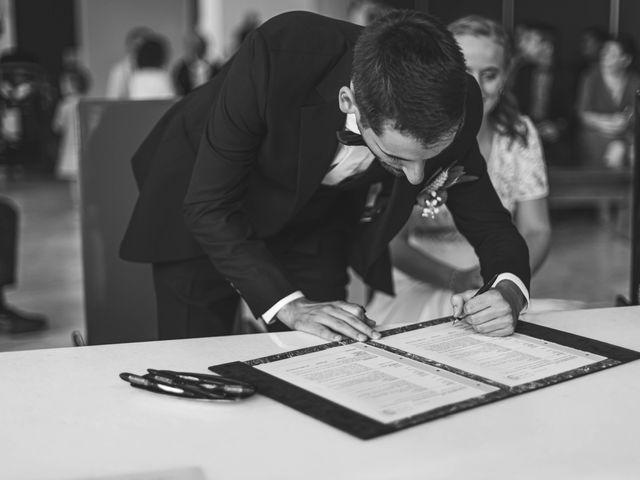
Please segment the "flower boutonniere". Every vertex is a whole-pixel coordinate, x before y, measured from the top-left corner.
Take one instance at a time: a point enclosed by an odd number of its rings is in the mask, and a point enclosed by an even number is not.
[[[476,180],[478,176],[467,175],[462,166],[457,165],[448,168],[440,173],[422,190],[418,196],[418,203],[422,208],[422,217],[433,219],[439,212],[441,206],[447,201],[447,189],[454,185]]]

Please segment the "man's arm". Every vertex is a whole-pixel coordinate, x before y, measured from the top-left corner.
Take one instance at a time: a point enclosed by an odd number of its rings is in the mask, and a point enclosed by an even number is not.
[[[248,186],[248,178],[255,165],[256,156],[266,133],[264,113],[267,94],[269,72],[267,47],[257,31],[236,54],[212,110],[199,146],[193,172],[184,203],[183,211],[186,223],[216,268],[246,299],[254,314],[261,315],[279,300],[298,290],[263,243],[258,237],[245,211],[245,197]],[[257,285],[262,293],[259,298],[250,298]]]
[[[461,162],[468,174],[479,176],[477,181],[456,185],[450,189],[447,203],[459,231],[469,240],[480,260],[482,276],[487,279],[497,276],[497,281],[489,291],[476,297],[473,291],[463,293],[452,298],[453,316],[461,316],[479,332],[494,335],[507,335],[513,333],[518,316],[528,304],[528,291],[530,279],[529,255],[526,243],[512,222],[510,214],[502,205],[490,181],[483,158],[475,141]]]
[[[509,272],[518,277],[528,289],[530,280],[530,272],[527,246],[511,219],[511,215],[503,206],[490,181],[484,161],[475,142],[467,152],[464,160],[460,163],[468,174],[477,176],[479,180],[456,185],[449,190],[447,205],[452,214],[457,228],[470,242],[479,258],[483,276],[486,280],[497,274]]]

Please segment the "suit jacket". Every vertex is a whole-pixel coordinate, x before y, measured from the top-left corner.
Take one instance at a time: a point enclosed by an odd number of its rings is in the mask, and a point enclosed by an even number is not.
[[[121,256],[127,260],[150,262],[175,261],[206,254],[224,278],[240,292],[254,312],[260,314],[297,288],[266,246],[264,239],[277,234],[290,223],[318,189],[338,147],[335,132],[344,127],[345,115],[338,109],[338,88],[349,84],[353,47],[362,27],[304,12],[291,12],[271,19],[250,35],[235,56],[211,82],[176,104],[157,125],[132,159],[140,195],[121,248]],[[478,86],[470,76],[465,121],[449,148],[429,161],[424,184],[454,163],[480,179],[450,188],[448,203],[458,227],[476,249],[485,279],[496,273],[511,272],[529,284],[528,251],[491,185],[475,137],[481,121],[482,103]],[[349,245],[351,266],[373,287],[392,292],[387,244],[407,221],[422,185],[413,186],[404,178],[388,176],[386,183],[390,186],[385,210],[372,222],[355,226],[353,245]],[[365,194],[356,196],[364,206]]]

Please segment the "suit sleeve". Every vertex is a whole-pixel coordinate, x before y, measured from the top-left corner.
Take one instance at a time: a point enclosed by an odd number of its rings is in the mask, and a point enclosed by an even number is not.
[[[482,99],[480,90],[475,80],[469,74],[467,78],[468,88],[466,104],[465,121],[447,155],[456,164],[462,166],[466,174],[476,176],[477,180],[452,186],[448,191],[447,206],[451,212],[456,226],[473,247],[480,261],[482,275],[486,282],[496,274],[511,273],[518,277],[529,290],[530,279],[529,255],[526,243],[512,222],[511,215],[503,206],[489,178],[485,161],[480,152],[476,138],[482,119]]]
[[[460,184],[449,188],[447,205],[452,214],[457,228],[467,239],[473,247],[480,261],[482,277],[486,280],[497,274],[511,273],[517,276],[529,290],[530,274],[528,249],[524,240],[514,225],[509,212],[505,209],[496,193],[488,175],[485,162],[480,152],[475,139],[459,164],[463,165],[467,174],[477,176],[478,180]]]
[[[258,237],[247,215],[244,202],[250,172],[256,165],[256,155],[266,134],[265,113],[269,73],[268,51],[260,32],[256,31],[245,41],[233,60],[211,113],[201,140],[190,184],[188,188],[183,208],[186,223],[218,271],[244,298],[255,315],[260,316],[279,300],[297,290],[281,266]]]

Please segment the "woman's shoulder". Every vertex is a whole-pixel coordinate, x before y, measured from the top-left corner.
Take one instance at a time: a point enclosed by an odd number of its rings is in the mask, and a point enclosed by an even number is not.
[[[521,113],[519,113],[517,117],[519,121],[523,123],[527,128],[527,137],[531,135],[533,133],[531,132],[536,132],[535,126],[533,122],[529,116]]]
[[[528,115],[521,115],[521,119],[523,123],[527,129],[526,135],[527,141],[527,148],[531,148],[532,145],[535,149],[540,143],[540,139],[538,130],[535,124]]]
[[[496,132],[496,139],[498,144],[502,146],[505,150],[518,152],[524,149],[528,149],[531,143],[539,141],[536,127],[530,117],[519,112],[515,117],[515,121],[522,136],[522,138],[518,137],[514,138],[504,132]],[[526,138],[526,142],[522,140]]]

